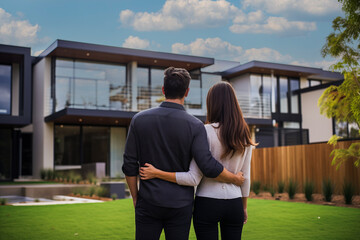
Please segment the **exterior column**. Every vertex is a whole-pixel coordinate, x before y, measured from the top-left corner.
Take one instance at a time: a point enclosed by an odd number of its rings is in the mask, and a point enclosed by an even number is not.
[[[128,83],[130,83],[131,89],[131,111],[137,112],[138,111],[137,100],[138,85],[137,82],[137,61],[136,63],[135,61],[128,64]]]
[[[44,58],[33,67],[33,87],[34,91],[33,98],[33,115],[32,113],[33,121],[33,178],[40,178],[40,171],[43,169],[54,169],[54,123],[45,123],[44,118],[51,113],[50,105],[51,77],[51,58]]]

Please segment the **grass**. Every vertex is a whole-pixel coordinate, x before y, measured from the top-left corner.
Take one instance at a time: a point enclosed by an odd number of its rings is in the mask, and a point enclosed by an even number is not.
[[[27,240],[36,239],[65,239],[134,239],[134,211],[131,199],[127,199],[94,204],[80,204],[45,206],[16,207],[10,206],[0,206],[0,238],[10,240],[17,239],[22,239],[25,235]],[[249,219],[243,230],[243,239],[356,239],[360,234],[358,223],[360,216],[360,209],[349,208],[270,200],[248,199],[248,206]],[[191,230],[189,239],[196,239],[193,229]],[[163,235],[161,239],[165,239]]]

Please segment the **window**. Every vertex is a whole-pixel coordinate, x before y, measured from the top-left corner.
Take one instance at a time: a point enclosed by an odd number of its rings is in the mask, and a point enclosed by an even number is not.
[[[116,110],[127,109],[129,104],[126,82],[126,67],[120,65],[92,62],[77,60],[63,59],[57,58],[55,62],[55,96],[54,107],[55,111],[58,111],[68,107],[91,109],[107,109]]]
[[[359,129],[358,125],[356,123],[338,122],[337,123],[334,119],[334,126],[335,134],[341,137],[346,138],[360,138]]]
[[[121,168],[123,161],[123,156],[126,137],[126,128],[112,127],[85,126],[55,125],[54,148],[54,162],[56,167],[65,166],[78,166],[87,163],[103,162],[106,163],[106,173],[111,175],[112,178],[119,174],[122,174]]]
[[[0,142],[0,180],[10,179],[11,177],[11,172],[12,152],[12,130],[10,129],[0,129],[0,137],[1,135]]]
[[[201,109],[202,107],[202,100],[201,95],[202,97],[201,81],[201,77],[200,72],[196,71],[194,71],[189,74],[191,74],[191,78],[189,88],[190,88],[188,96],[185,99],[185,106],[189,108],[190,109]],[[196,114],[194,111],[193,114]]]
[[[151,107],[153,107],[159,105],[165,98],[162,92],[163,81],[164,77],[164,70],[162,69],[151,69]]]
[[[299,89],[299,80],[297,79],[290,79],[290,90],[291,94],[290,98],[291,106],[291,113],[296,114],[300,113],[299,112],[299,95],[292,92]]]
[[[54,161],[55,165],[81,165],[80,152],[80,126],[73,126],[55,125],[54,148]]]
[[[251,99],[253,99],[257,102],[260,97],[261,92],[262,94],[262,82],[261,80],[262,76],[260,75],[251,74],[250,77],[250,87]]]
[[[321,85],[322,84],[321,80],[313,80],[309,79],[308,81],[309,87],[318,86],[316,85]]]
[[[11,65],[4,65],[0,64],[0,115],[10,115],[11,113],[11,104],[12,90],[11,86],[12,82],[11,77],[11,72],[12,68]]]
[[[279,91],[280,99],[280,112],[283,113],[288,113],[288,79],[284,77],[280,77],[279,81],[280,93]]]

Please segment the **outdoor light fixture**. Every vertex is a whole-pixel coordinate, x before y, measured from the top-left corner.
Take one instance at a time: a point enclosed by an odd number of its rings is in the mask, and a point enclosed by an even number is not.
[[[90,53],[86,53],[86,56],[90,56]]]
[[[157,63],[157,60],[154,60],[154,63]]]
[[[120,122],[117,120],[115,120],[115,124],[118,124]]]
[[[84,120],[81,118],[79,118],[78,121],[81,122]]]

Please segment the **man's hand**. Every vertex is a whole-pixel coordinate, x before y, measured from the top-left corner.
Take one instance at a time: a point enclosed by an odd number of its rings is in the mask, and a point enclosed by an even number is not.
[[[243,172],[238,172],[236,175],[236,176],[238,179],[238,180],[235,184],[238,186],[240,186],[244,183],[245,179],[243,175]]]
[[[225,168],[224,167],[223,172],[221,172],[219,176],[214,179],[217,181],[222,182],[236,184],[234,185],[240,186],[244,183],[245,179],[242,172],[238,172],[237,174],[234,174],[230,172]]]

